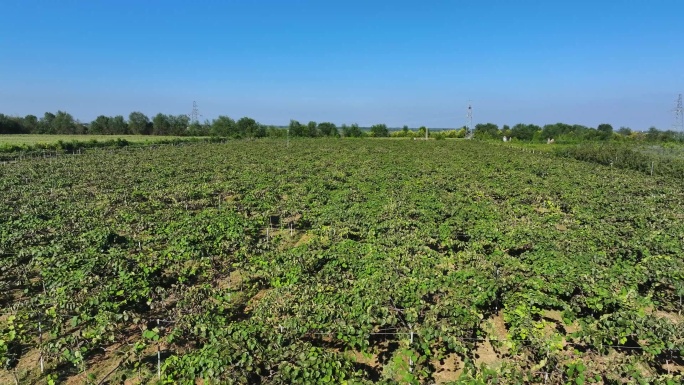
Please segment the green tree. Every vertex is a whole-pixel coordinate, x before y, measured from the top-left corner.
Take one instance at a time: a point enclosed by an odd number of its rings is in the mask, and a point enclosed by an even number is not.
[[[502,135],[498,128],[498,125],[491,123],[487,123],[485,124],[477,124],[474,129],[473,132],[474,137],[480,139],[501,139]]]
[[[267,136],[267,126],[262,124],[258,123],[257,128],[257,132],[256,130],[255,137],[257,137],[262,138]]]
[[[235,137],[237,134],[237,130],[235,121],[229,117],[220,115],[217,119],[213,119],[211,126],[211,136],[230,137]]]
[[[295,120],[290,120],[290,122],[288,128],[289,132],[289,136],[294,137],[302,137],[306,136],[307,132],[306,127],[304,126],[299,122]]]
[[[517,124],[511,128],[511,137],[521,140],[527,141],[531,141],[534,139],[536,131],[541,131],[541,127],[531,124],[525,124],[519,123],[521,124]]]
[[[27,115],[23,118],[22,122],[23,130],[26,133],[37,133],[39,130],[39,123],[38,118],[34,115]]]
[[[109,124],[108,134],[120,135],[124,135],[130,133],[129,129],[128,124],[125,119],[122,115],[118,115],[110,119]]]
[[[136,111],[129,114],[128,125],[129,129],[132,134],[141,135],[146,135],[150,134],[150,129],[151,124],[148,117],[144,114]]]
[[[168,118],[169,124],[169,134],[177,136],[182,136],[187,135],[188,129],[190,125],[190,118],[186,115],[182,114],[180,115],[168,115],[167,120]]]
[[[555,126],[557,130],[553,138],[559,137],[557,138],[562,139],[565,141],[576,141],[584,139],[591,135],[593,130],[585,126],[581,125],[571,125],[560,123],[556,123]]]
[[[319,123],[317,129],[321,136],[334,137],[339,137],[339,133],[337,128],[335,124],[330,122],[321,122],[323,123]]]
[[[618,129],[617,133],[623,136],[630,136],[632,133],[633,132],[631,128],[623,126]]]
[[[76,123],[73,117],[69,113],[62,111],[58,111],[53,120],[51,125],[54,133],[59,134],[72,134],[76,133]]]
[[[168,116],[159,112],[152,120],[152,135],[169,135],[171,131],[171,123]]]
[[[386,125],[384,124],[376,124],[371,126],[370,130],[371,134],[375,137],[388,137],[389,135],[389,131]]]
[[[109,134],[110,118],[104,115],[100,115],[94,120],[90,124],[89,133],[94,134]]]
[[[467,130],[466,128],[459,128],[461,129],[456,129],[450,130],[445,133],[447,138],[465,138]]]
[[[79,120],[77,119],[75,122],[75,134],[88,134],[89,132],[89,124],[83,123]]]
[[[542,127],[542,136],[546,138],[551,138],[555,139],[559,137],[558,136],[559,131],[556,124],[547,124]]]
[[[39,132],[37,133],[44,134],[55,134],[54,129],[52,123],[55,119],[55,115],[54,114],[49,112],[45,112],[43,117],[39,120]]]
[[[2,114],[0,114],[0,134],[17,134],[24,133],[23,127],[18,119]]]
[[[312,137],[317,137],[319,136],[318,127],[315,121],[310,121],[307,125],[307,135],[305,136]]]
[[[671,130],[657,130],[657,135],[656,140],[662,142],[664,142],[675,141],[681,138],[680,134],[675,131]]]
[[[192,136],[210,136],[211,124],[207,119],[205,122],[201,123],[197,121],[191,123],[187,131],[187,135]]]
[[[240,136],[247,137],[257,137],[260,130],[259,125],[254,119],[248,117],[244,117],[239,119],[236,123],[236,127],[238,132]]]
[[[359,137],[363,136],[363,133],[358,124],[355,123],[350,126],[344,125],[342,127],[343,136],[346,137]]]
[[[283,129],[275,126],[268,126],[266,130],[266,136],[272,138],[285,138],[287,135],[287,129]]]
[[[605,140],[611,139],[613,134],[613,129],[612,125],[604,123],[598,126],[597,129],[600,139]]]

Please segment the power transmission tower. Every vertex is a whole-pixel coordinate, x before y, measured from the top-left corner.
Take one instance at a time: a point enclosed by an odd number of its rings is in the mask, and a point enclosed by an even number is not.
[[[473,138],[474,132],[473,133],[472,122],[472,104],[473,103],[469,102],[467,111],[466,122],[467,131],[466,134],[466,138],[470,139]]]
[[[200,122],[199,121],[199,118],[203,116],[199,113],[199,111],[198,106],[196,102],[197,101],[193,101],[193,106],[192,111],[189,117],[190,118],[190,122],[191,124]]]
[[[682,94],[679,94],[677,100],[675,109],[672,111],[675,113],[675,117],[673,126],[673,130],[681,134],[684,134],[684,110],[683,103]]]

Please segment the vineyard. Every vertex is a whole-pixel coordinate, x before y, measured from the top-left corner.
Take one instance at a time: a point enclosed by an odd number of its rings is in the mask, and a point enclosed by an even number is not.
[[[684,190],[681,179],[474,141],[456,140],[428,141],[365,139],[231,141],[121,150],[88,149],[78,156],[26,159],[0,168],[0,383],[93,384],[137,383],[334,384],[531,383],[647,383],[680,384],[684,379]]]

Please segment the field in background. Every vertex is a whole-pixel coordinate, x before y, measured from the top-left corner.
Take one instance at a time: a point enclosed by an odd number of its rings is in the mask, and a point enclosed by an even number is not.
[[[53,144],[59,141],[67,142],[76,141],[82,142],[94,140],[103,141],[122,139],[131,142],[139,143],[140,142],[153,142],[178,139],[179,140],[187,139],[189,137],[177,136],[162,136],[140,135],[37,135],[32,134],[28,135],[0,135],[0,146],[5,145],[22,145],[49,144]]]
[[[663,158],[672,159],[677,159],[684,160],[684,145],[680,144],[667,144],[663,145],[659,144],[653,144],[649,145],[643,145],[638,147],[639,151],[645,154]]]

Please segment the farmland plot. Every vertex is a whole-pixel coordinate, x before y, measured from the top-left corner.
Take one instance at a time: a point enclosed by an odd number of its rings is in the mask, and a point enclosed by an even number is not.
[[[193,383],[199,378],[211,383],[442,383],[462,381],[513,383],[620,383],[627,381],[678,383],[682,381],[684,342],[683,302],[684,286],[684,192],[678,180],[470,141],[303,140],[297,141],[242,141],[127,151],[89,151],[78,157],[28,160],[0,168],[0,357],[5,367],[0,382],[142,382]]]

